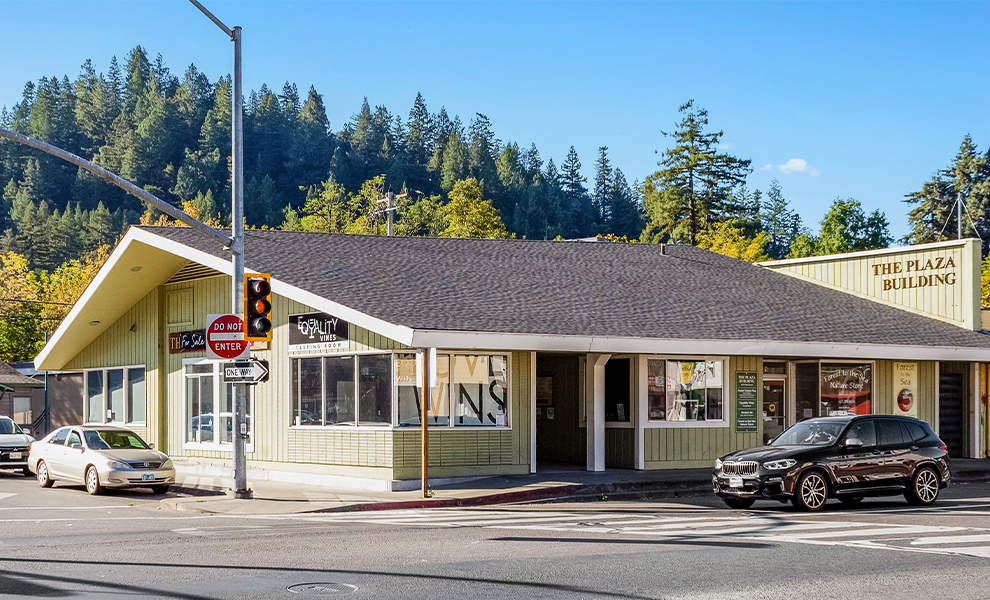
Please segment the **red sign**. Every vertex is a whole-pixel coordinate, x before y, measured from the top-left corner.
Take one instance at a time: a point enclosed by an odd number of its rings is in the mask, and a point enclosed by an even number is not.
[[[208,315],[206,334],[207,357],[214,360],[244,358],[250,355],[250,342],[244,339],[244,322],[238,315]]]

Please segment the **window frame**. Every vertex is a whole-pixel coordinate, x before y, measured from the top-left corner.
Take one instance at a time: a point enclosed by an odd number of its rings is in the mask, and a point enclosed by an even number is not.
[[[84,425],[108,424],[124,426],[146,426],[148,411],[148,370],[145,364],[132,364],[130,365],[83,369],[83,405]],[[141,421],[132,420],[131,410],[132,404],[130,396],[129,374],[132,369],[140,369],[144,371],[145,392],[144,396],[145,418]],[[108,372],[118,370],[122,371],[122,391],[123,395],[122,402],[124,415],[124,419],[107,420],[105,415],[108,408],[110,390]],[[89,381],[90,373],[102,372],[102,392],[103,406],[100,414],[104,417],[101,421],[92,421],[88,419],[90,412]]]
[[[417,357],[417,375],[422,367],[418,363],[424,359],[416,349],[375,350],[323,353],[303,353],[288,355],[287,370],[289,374],[287,385],[289,415],[288,426],[291,430],[374,430],[388,429],[396,431],[419,431],[423,424],[401,426],[398,423],[399,384],[397,374],[397,354],[412,354]],[[389,355],[391,360],[391,418],[389,422],[360,424],[360,418],[356,417],[354,423],[345,424],[295,425],[296,407],[293,368],[293,360],[310,358],[345,357],[354,357],[355,383],[355,411],[359,410],[360,391],[359,374],[360,362],[359,357],[368,355]],[[512,365],[513,355],[511,350],[483,351],[436,348],[436,355],[449,355],[451,372],[453,371],[455,355],[476,356],[503,356],[506,362],[505,411],[505,422],[504,426],[490,425],[456,425],[454,415],[453,373],[450,374],[450,389],[447,395],[447,424],[429,425],[430,430],[489,431],[512,431]],[[325,375],[321,386],[325,387]]]
[[[301,353],[288,356],[288,382],[289,428],[295,430],[328,430],[333,429],[356,430],[360,429],[375,430],[394,427],[393,423],[396,418],[396,397],[397,389],[395,377],[395,355],[398,351],[365,350],[365,351],[321,353]],[[354,420],[349,423],[341,423],[314,425],[295,425],[296,408],[295,387],[297,383],[294,379],[293,360],[317,358],[321,359],[321,388],[324,416],[325,422],[326,382],[326,373],[322,363],[322,359],[329,358],[349,358],[354,358],[353,372],[354,396]],[[390,382],[392,389],[392,414],[389,422],[360,424],[360,356],[370,356],[372,355],[390,356],[391,363],[390,374]]]
[[[182,359],[182,428],[182,450],[203,451],[216,451],[228,453],[233,453],[233,443],[215,441],[218,437],[214,434],[214,441],[208,442],[194,442],[187,439],[187,424],[191,420],[187,413],[188,403],[187,368],[192,365],[212,365],[213,373],[208,376],[213,376],[213,396],[215,404],[219,403],[225,386],[220,371],[222,363],[229,361],[214,360],[201,357]],[[254,424],[254,386],[248,386],[247,414],[253,417],[249,421],[248,439],[245,443],[245,453],[252,453],[254,449],[254,442],[256,431]],[[208,374],[196,374],[196,378],[200,378]],[[214,413],[214,428],[218,420]]]
[[[644,408],[646,417],[643,421],[643,427],[647,429],[688,428],[728,428],[732,426],[733,410],[734,408],[730,392],[730,357],[726,356],[704,355],[645,355],[647,366],[649,360],[665,360],[665,378],[666,376],[666,361],[689,362],[722,362],[722,418],[718,420],[682,420],[674,421],[649,419],[648,365],[637,377],[637,383],[644,392],[641,396],[648,405]]]

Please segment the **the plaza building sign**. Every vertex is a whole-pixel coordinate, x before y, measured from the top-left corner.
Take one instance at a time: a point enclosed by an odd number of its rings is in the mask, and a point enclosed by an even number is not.
[[[909,259],[896,262],[888,262],[873,264],[872,268],[874,276],[880,277],[880,289],[884,291],[919,288],[931,286],[954,286],[957,280],[956,263],[951,253],[948,257],[938,256],[926,259]]]
[[[842,254],[761,262],[760,266],[794,277],[953,324],[969,330],[982,330],[980,290],[981,242],[977,239],[963,239]]]

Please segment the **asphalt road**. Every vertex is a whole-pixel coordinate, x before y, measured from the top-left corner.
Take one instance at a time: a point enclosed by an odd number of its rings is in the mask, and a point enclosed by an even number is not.
[[[990,597],[990,484],[951,486],[933,508],[916,509],[899,499],[869,500],[852,510],[836,503],[820,514],[806,514],[776,503],[759,503],[750,510],[732,512],[711,496],[658,501],[568,503],[480,508],[244,517],[202,515],[162,510],[159,497],[141,489],[91,497],[80,487],[39,488],[32,479],[0,472],[0,598],[340,598],[367,599],[608,598],[855,598],[961,599]]]

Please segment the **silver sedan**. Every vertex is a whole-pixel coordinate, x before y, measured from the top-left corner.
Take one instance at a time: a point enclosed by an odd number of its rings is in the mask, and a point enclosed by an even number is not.
[[[43,487],[51,487],[56,480],[84,484],[89,494],[99,494],[104,488],[133,487],[150,487],[156,494],[164,494],[175,481],[175,470],[171,460],[163,453],[153,449],[135,433],[127,429],[113,426],[72,426],[60,428],[31,445],[27,466],[37,475],[39,484]]]

